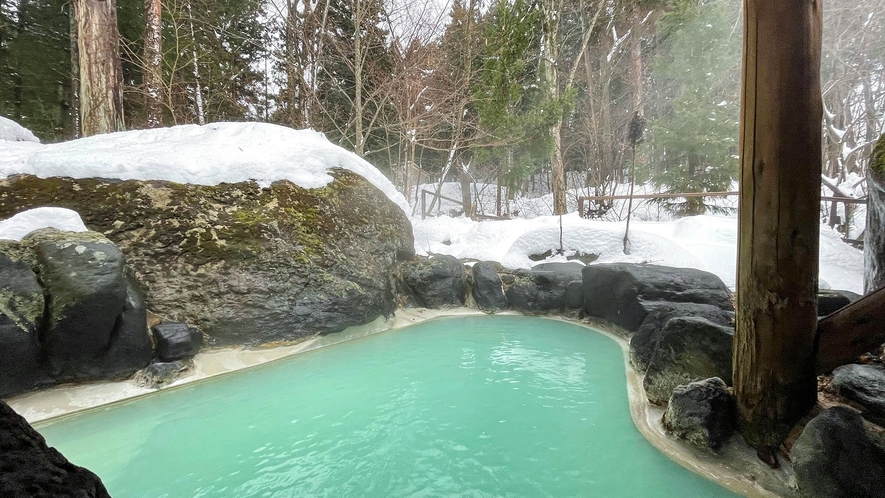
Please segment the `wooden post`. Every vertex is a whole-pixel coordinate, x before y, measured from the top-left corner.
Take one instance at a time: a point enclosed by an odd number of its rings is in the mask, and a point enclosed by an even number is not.
[[[736,332],[734,346],[734,384],[738,405],[740,429],[747,441],[765,457],[771,457],[798,420],[804,416],[816,401],[816,381],[814,366],[818,270],[822,108],[820,86],[821,0],[745,0],[744,47],[740,136],[741,144],[741,177]]]

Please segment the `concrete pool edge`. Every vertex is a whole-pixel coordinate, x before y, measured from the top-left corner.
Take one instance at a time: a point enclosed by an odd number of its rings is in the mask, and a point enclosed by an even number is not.
[[[701,475],[735,492],[752,497],[796,496],[790,468],[773,471],[756,459],[755,454],[739,437],[734,438],[719,456],[704,453],[682,442],[670,438],[664,432],[660,422],[663,409],[649,404],[645,397],[641,378],[629,364],[629,347],[624,335],[603,323],[576,320],[572,317],[550,315],[537,317],[578,325],[602,334],[615,341],[621,348],[625,366],[627,390],[632,420],[642,436],[666,456],[688,470]],[[326,336],[315,336],[297,343],[265,348],[215,349],[197,355],[193,372],[165,389],[173,388],[272,362],[306,352],[439,318],[465,316],[483,316],[487,314],[475,309],[463,307],[444,310],[416,308],[400,309],[392,319],[381,318],[369,324]],[[124,381],[60,386],[7,399],[7,403],[31,423],[38,426],[60,417],[122,402],[157,392],[157,390],[138,387],[132,380]],[[505,316],[522,316],[520,312],[506,311],[497,314]]]

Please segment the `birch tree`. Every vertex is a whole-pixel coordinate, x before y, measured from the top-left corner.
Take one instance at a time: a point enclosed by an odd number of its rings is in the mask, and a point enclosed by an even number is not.
[[[163,87],[162,76],[162,7],[161,0],[145,0],[144,58],[143,75],[145,94],[146,125],[150,128],[162,126],[163,110],[163,102],[162,91]]]

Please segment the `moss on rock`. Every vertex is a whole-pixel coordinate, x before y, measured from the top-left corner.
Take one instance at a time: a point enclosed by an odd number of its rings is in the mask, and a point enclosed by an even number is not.
[[[877,179],[881,180],[885,179],[885,134],[883,134],[877,141],[873,149],[870,160],[869,167],[870,171],[875,175]]]
[[[30,208],[51,205],[76,210],[90,229],[98,231],[120,247],[144,288],[149,308],[167,318],[194,324],[204,330],[215,344],[254,343],[298,338],[318,332],[328,332],[367,322],[395,309],[389,279],[393,264],[414,254],[411,226],[404,213],[379,190],[351,171],[332,169],[333,181],[323,188],[304,189],[288,181],[278,181],[263,189],[255,181],[206,186],[160,181],[125,181],[101,179],[39,178],[24,174],[0,180],[0,219]],[[306,303],[335,309],[335,313],[293,313]],[[372,309],[371,313],[351,311],[337,301],[351,299]]]

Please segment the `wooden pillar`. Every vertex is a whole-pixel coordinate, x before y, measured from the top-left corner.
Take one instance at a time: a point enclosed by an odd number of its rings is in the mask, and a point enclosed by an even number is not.
[[[814,366],[818,269],[822,107],[820,90],[821,0],[745,0],[744,37],[740,139],[741,143],[741,171],[736,333],[734,347],[734,382],[738,405],[740,429],[747,441],[764,455],[770,455],[785,439],[796,422],[807,413],[817,399]]]

